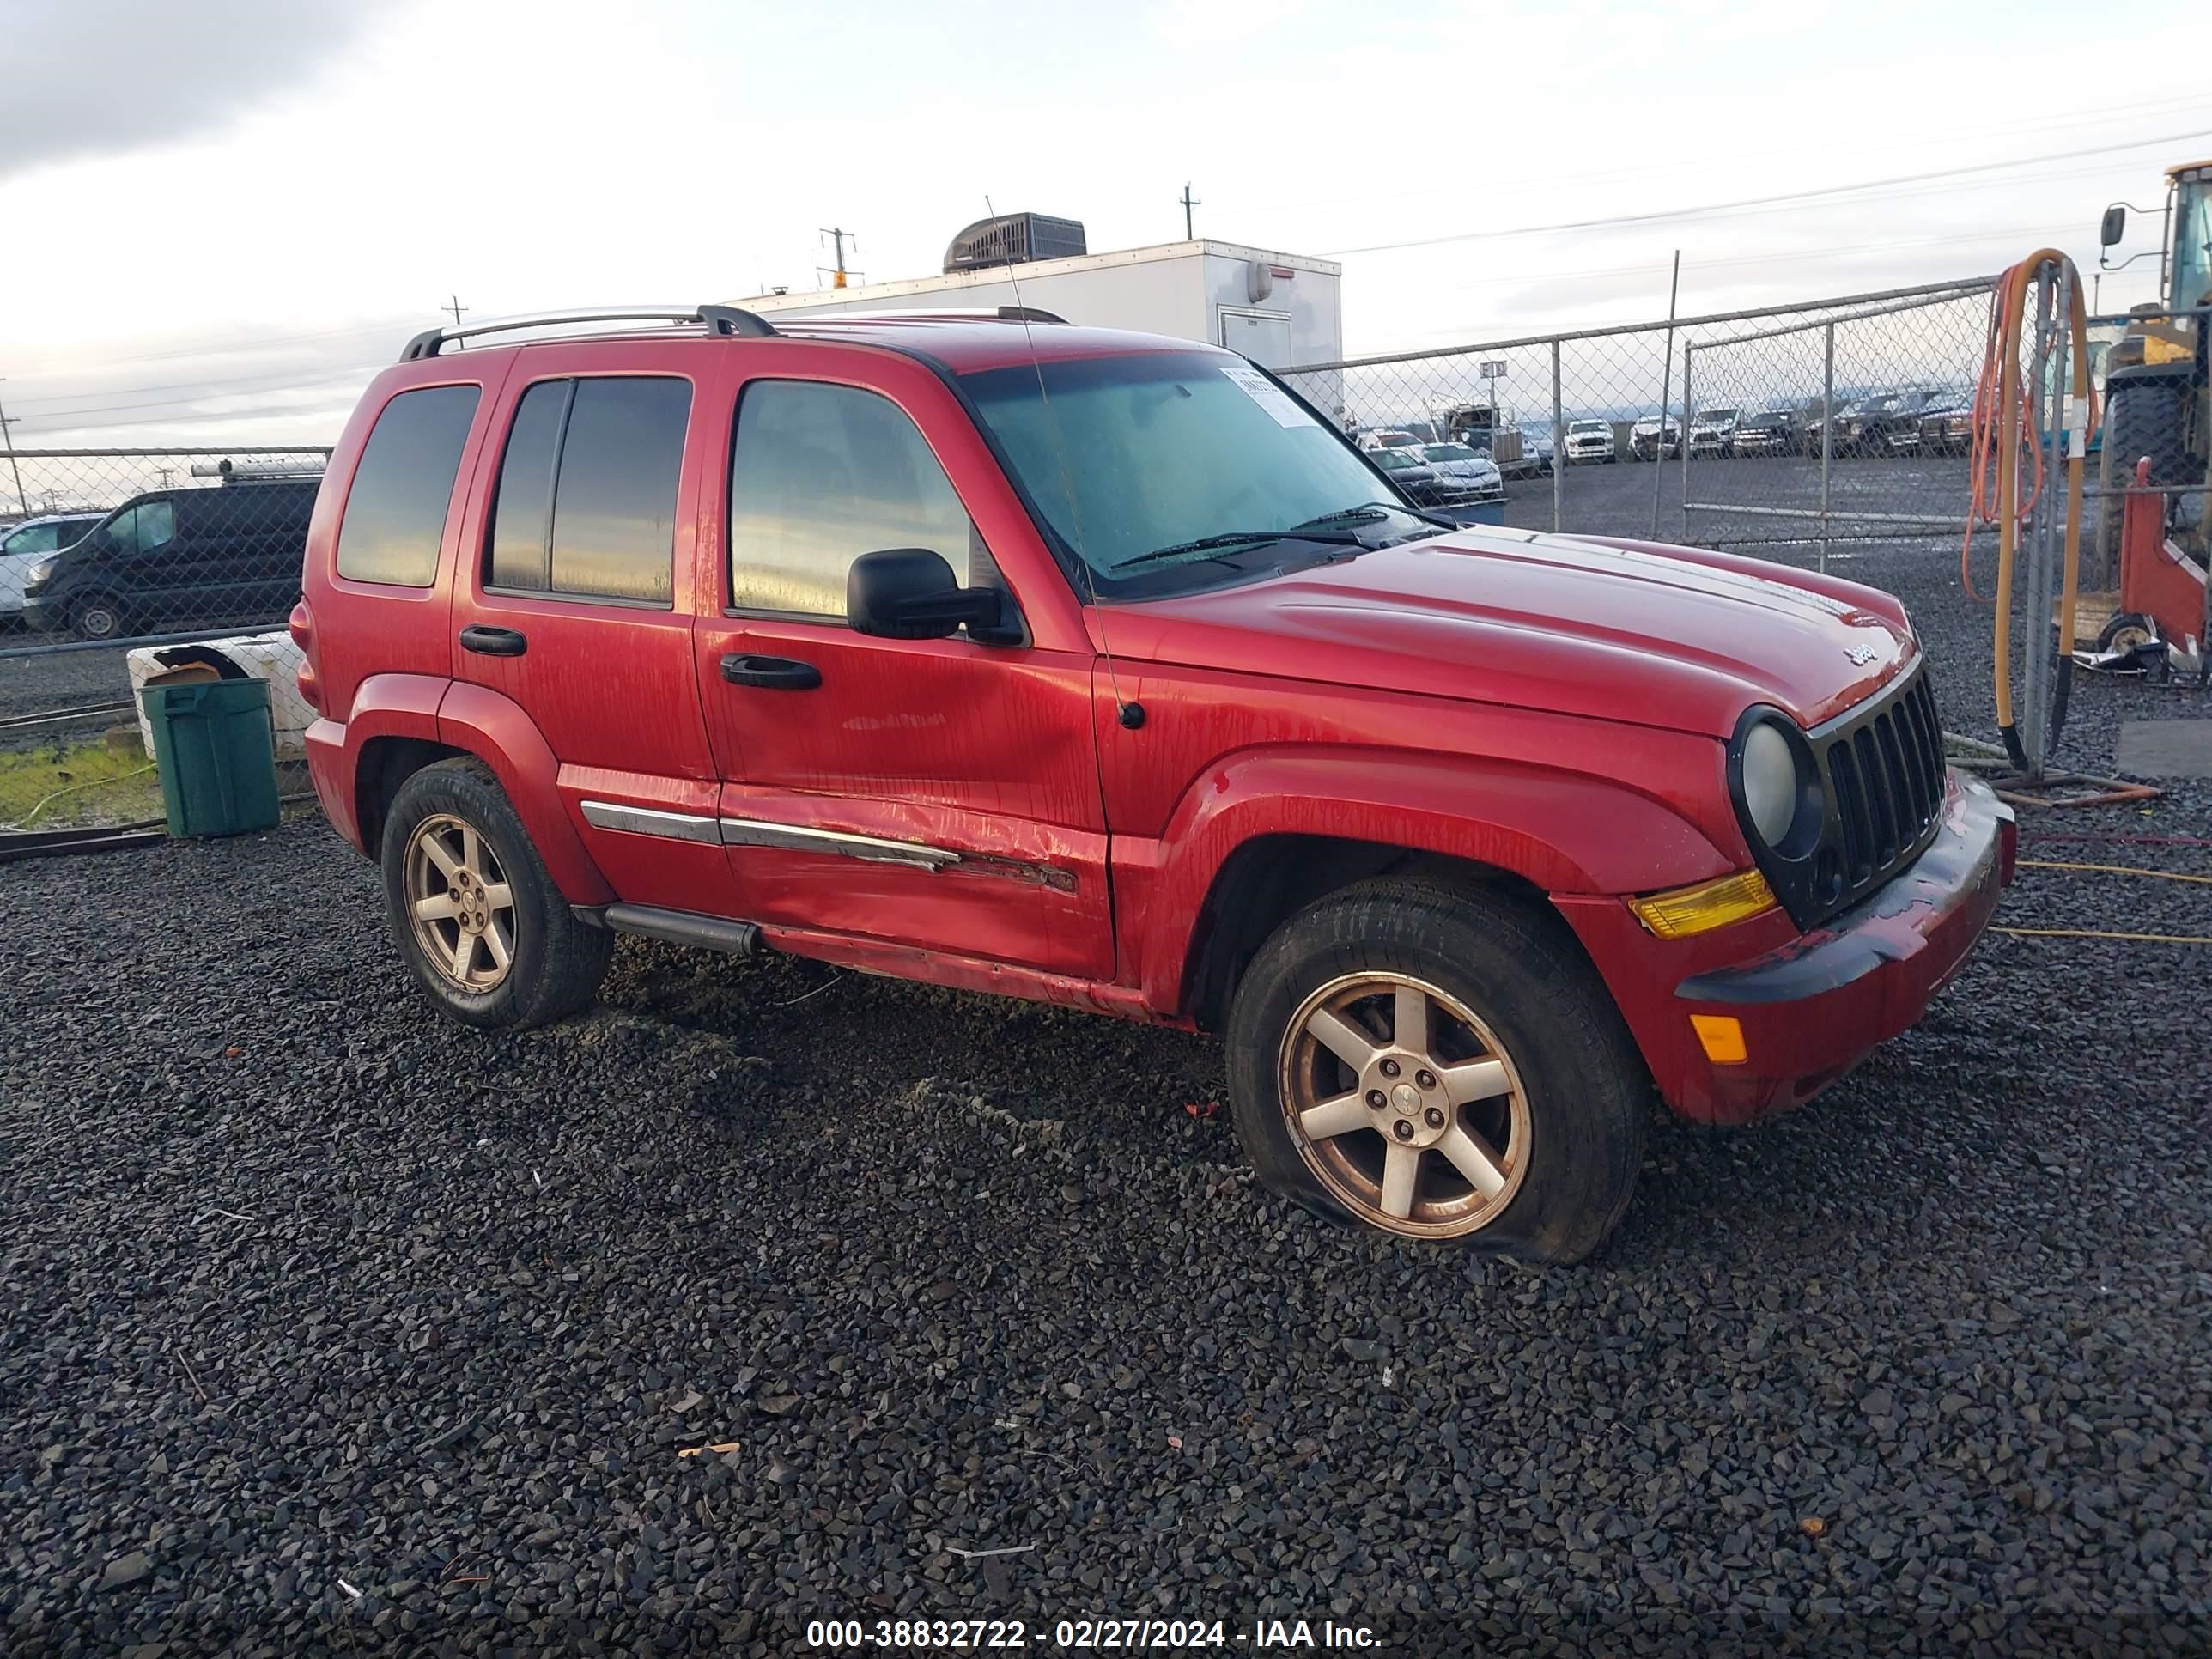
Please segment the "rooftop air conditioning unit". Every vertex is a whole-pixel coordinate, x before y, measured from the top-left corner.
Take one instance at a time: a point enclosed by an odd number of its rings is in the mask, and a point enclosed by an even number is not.
[[[1088,251],[1084,227],[1080,222],[1031,213],[1017,213],[980,220],[957,233],[945,252],[943,268],[945,274],[1035,261],[1085,255]]]

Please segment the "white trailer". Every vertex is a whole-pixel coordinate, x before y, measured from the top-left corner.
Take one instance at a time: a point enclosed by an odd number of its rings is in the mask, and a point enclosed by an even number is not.
[[[917,279],[740,299],[734,303],[763,314],[811,315],[838,312],[995,308],[1017,303],[1059,314],[1073,324],[1141,331],[1221,344],[1274,370],[1342,360],[1339,264],[1204,239],[1127,250],[996,266]]]

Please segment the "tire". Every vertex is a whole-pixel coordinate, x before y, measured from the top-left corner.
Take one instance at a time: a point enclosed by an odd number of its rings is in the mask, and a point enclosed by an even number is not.
[[[1345,888],[1290,918],[1263,944],[1234,991],[1225,1038],[1232,1115],[1241,1141],[1263,1183],[1313,1211],[1402,1237],[1502,1251],[1534,1262],[1574,1263],[1598,1249],[1626,1210],[1638,1172],[1651,1085],[1641,1059],[1604,987],[1557,918],[1504,895],[1419,880],[1378,879]],[[1421,996],[1429,1041],[1397,1045],[1408,994]],[[1363,1060],[1357,1069],[1340,1056],[1347,1048]]]
[[[2100,630],[2097,647],[2100,653],[2124,650],[2154,641],[2158,637],[2155,628],[2145,617],[2136,613],[2121,613],[2112,617]]]
[[[395,795],[382,832],[381,856],[388,921],[395,941],[416,980],[434,1003],[457,1020],[480,1027],[526,1029],[563,1018],[590,1006],[612,957],[613,935],[580,921],[553,882],[491,769],[473,757],[439,762],[409,775]],[[414,912],[419,901],[441,908],[419,922]]]
[[[109,640],[127,636],[129,615],[121,601],[110,593],[96,592],[72,602],[68,611],[71,630],[84,640]]]

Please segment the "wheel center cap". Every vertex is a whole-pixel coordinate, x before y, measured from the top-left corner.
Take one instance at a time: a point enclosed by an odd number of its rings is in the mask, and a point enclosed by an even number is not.
[[[1401,1082],[1394,1086],[1390,1092],[1392,1103],[1400,1114],[1410,1116],[1419,1110],[1421,1104],[1420,1092],[1411,1083]]]

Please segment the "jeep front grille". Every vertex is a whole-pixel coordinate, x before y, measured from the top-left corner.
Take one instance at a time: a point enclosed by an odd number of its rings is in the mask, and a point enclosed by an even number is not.
[[[1942,735],[1929,676],[1923,670],[1883,697],[1844,717],[1838,726],[1816,735],[1816,744],[1839,835],[1823,852],[1838,854],[1838,866],[1819,884],[1826,909],[1840,908],[1858,898],[1917,856],[1932,836],[1942,808],[1946,773]]]

